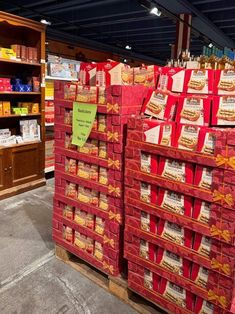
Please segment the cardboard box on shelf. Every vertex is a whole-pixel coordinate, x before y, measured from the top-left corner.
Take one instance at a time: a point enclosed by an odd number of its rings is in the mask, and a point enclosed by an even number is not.
[[[80,66],[79,77],[79,82],[83,85],[91,86],[95,86],[96,84],[96,78],[97,64],[95,63],[91,63],[81,62]]]

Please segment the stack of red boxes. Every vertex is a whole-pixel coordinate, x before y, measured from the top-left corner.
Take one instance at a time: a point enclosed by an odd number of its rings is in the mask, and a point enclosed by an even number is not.
[[[102,104],[97,104],[97,115],[90,135],[84,146],[80,148],[71,143],[72,135],[72,112],[74,100],[92,103],[98,103],[98,88],[94,87],[60,83],[55,85],[55,191],[53,221],[53,240],[66,249],[107,274],[116,275],[120,274],[122,266],[123,220],[123,195],[124,175],[123,168],[127,121],[131,115],[139,112],[146,93],[146,88],[141,86],[108,86],[102,93]]]
[[[0,78],[0,89],[1,93],[3,91],[7,92],[12,91],[11,81],[10,78]]]
[[[190,70],[185,72],[181,68],[177,74],[183,75],[184,86],[182,88],[187,94],[178,95],[160,90],[150,93],[142,111],[162,121],[143,118],[133,118],[129,120],[125,162],[125,222],[124,255],[128,262],[128,284],[130,288],[173,313],[234,313],[235,297],[234,281],[235,249],[234,233],[235,227],[234,217],[235,187],[234,181],[235,159],[235,129],[216,129],[208,128],[209,125],[233,125],[233,113],[235,103],[231,95],[224,97],[220,102],[220,107],[216,109],[216,96],[212,98],[209,94],[217,93],[213,89],[214,76],[218,76],[221,72]],[[162,73],[159,82],[172,90],[172,82],[168,74],[165,79]],[[206,95],[195,96],[192,92]],[[215,121],[220,118],[228,122]],[[215,85],[220,85],[221,78]],[[209,75],[207,79],[203,79],[205,75]]]

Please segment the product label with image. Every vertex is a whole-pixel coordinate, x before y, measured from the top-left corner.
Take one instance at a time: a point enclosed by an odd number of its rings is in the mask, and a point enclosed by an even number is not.
[[[150,203],[151,199],[151,185],[143,182],[141,182],[140,191],[140,198],[143,202]]]
[[[203,236],[201,242],[200,246],[198,250],[199,253],[204,256],[209,257],[211,248],[211,239],[209,237]]]
[[[154,91],[146,107],[145,113],[147,114],[155,117],[162,120],[164,119],[164,115],[168,97],[168,95],[157,91]]]
[[[152,290],[153,288],[153,276],[152,272],[151,272],[147,269],[145,269],[144,272],[144,286],[148,289]]]
[[[183,162],[172,160],[166,159],[164,169],[162,173],[162,176],[171,180],[175,180],[181,182],[185,182],[185,163]]]
[[[201,204],[200,215],[199,213],[198,220],[201,221],[203,223],[207,224],[209,223],[210,215],[210,203],[204,202],[204,200]]]
[[[203,99],[195,98],[185,98],[182,110],[180,114],[180,123],[186,124],[189,123],[200,125],[203,125],[204,121],[203,103]]]
[[[161,259],[160,265],[165,268],[171,271],[171,272],[178,273],[176,274],[182,275],[183,273],[183,265],[182,258],[179,256],[169,251],[165,250],[163,254],[162,261]]]
[[[221,73],[220,80],[218,86],[218,93],[219,95],[224,94],[229,94],[235,91],[235,71],[232,69],[222,70]]]
[[[220,97],[219,104],[219,108],[217,114],[217,124],[220,125],[234,125],[235,119],[235,97],[233,96],[226,96],[224,97]]]
[[[164,195],[163,200],[160,206],[163,208],[178,214],[184,215],[184,196],[180,194],[170,191],[165,191]]]
[[[141,171],[148,173],[150,173],[151,167],[151,155],[147,153],[141,152]]]
[[[214,305],[211,303],[205,300],[203,300],[203,302],[200,312],[197,313],[199,314],[214,314]]]
[[[205,267],[200,267],[199,270],[198,275],[195,281],[197,285],[202,286],[200,287],[206,288],[207,285],[209,272],[208,269],[204,268]]]
[[[178,141],[178,146],[179,148],[192,151],[196,149],[198,141],[199,129],[198,127],[190,125],[183,125],[182,127],[181,134]]]
[[[146,231],[150,231],[150,214],[149,214],[145,212],[141,211],[141,229]]]
[[[203,188],[204,189],[209,189],[209,190],[211,189],[212,181],[212,170],[208,168],[203,168],[202,175],[201,179],[199,183],[199,187]]]
[[[173,283],[169,282],[167,282],[166,288],[164,294],[164,296],[172,302],[176,303],[178,305],[183,308],[187,307],[186,306],[186,291],[181,287]]]
[[[201,152],[205,154],[209,154],[214,155],[215,150],[215,146],[216,140],[215,134],[208,132],[207,132],[205,136],[204,142]]]
[[[187,92],[190,93],[208,93],[208,71],[199,69],[200,70],[192,70],[190,80],[188,84],[188,88]]]
[[[171,146],[172,129],[172,125],[168,124],[170,125],[163,125],[162,130],[162,137],[160,143],[160,145],[167,146]]]
[[[140,242],[140,257],[141,257],[148,260],[149,258],[149,243],[146,241],[141,239]]]
[[[168,240],[177,244],[182,245],[184,244],[184,231],[183,227],[180,226],[174,223],[173,223],[166,221],[165,224],[164,229],[162,235],[162,237],[167,239]]]

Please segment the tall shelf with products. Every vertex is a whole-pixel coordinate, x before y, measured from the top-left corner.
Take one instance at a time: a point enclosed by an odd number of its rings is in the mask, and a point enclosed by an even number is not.
[[[0,11],[0,53],[0,199],[40,186],[45,184],[44,168],[45,152],[45,108],[44,104],[45,94],[44,80],[45,76],[45,26],[40,23],[16,16]]]

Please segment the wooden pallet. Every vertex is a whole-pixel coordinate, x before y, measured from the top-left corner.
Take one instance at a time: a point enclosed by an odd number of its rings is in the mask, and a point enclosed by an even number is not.
[[[129,289],[127,284],[127,280],[121,277],[114,277],[103,273],[81,259],[75,256],[60,246],[56,244],[55,247],[55,253],[56,257],[72,267],[86,277],[110,293],[111,293],[129,305],[133,308],[139,313],[144,314],[163,314],[167,312],[161,309],[156,305],[142,297],[135,292]]]

